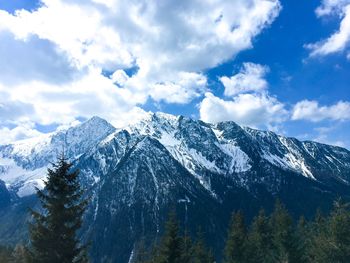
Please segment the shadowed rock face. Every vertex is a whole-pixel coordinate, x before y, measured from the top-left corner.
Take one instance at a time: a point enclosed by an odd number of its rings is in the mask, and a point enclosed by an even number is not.
[[[91,203],[85,217],[85,224],[81,233],[83,239],[92,241],[91,254],[95,262],[127,262],[136,243],[142,236],[148,243],[158,238],[163,230],[163,224],[170,209],[176,209],[179,219],[192,235],[201,226],[210,244],[218,254],[221,251],[228,221],[232,211],[242,209],[250,220],[261,207],[271,211],[276,197],[280,198],[296,218],[301,214],[311,217],[319,206],[327,211],[336,197],[342,196],[348,199],[350,175],[350,153],[347,149],[311,142],[302,142],[292,138],[283,137],[271,132],[256,130],[240,126],[232,122],[225,122],[214,125],[183,117],[158,113],[151,114],[139,123],[122,130],[117,130],[105,120],[95,117],[80,125],[44,137],[0,147],[0,180],[4,180],[8,187],[0,181],[0,242],[15,242],[26,237],[26,227],[16,229],[16,225],[23,225],[28,218],[24,206],[36,204],[30,196],[33,192],[33,185],[40,187],[50,161],[54,160],[61,149],[62,141],[66,142],[66,154],[74,163],[74,167],[80,170],[81,181],[91,198]],[[21,222],[12,220],[17,217]]]
[[[9,192],[6,187],[4,182],[0,180],[0,209],[2,209],[10,205],[11,200],[11,196]]]

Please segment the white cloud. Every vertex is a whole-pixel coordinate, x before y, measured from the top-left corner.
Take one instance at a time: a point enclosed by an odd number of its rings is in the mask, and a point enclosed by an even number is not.
[[[0,10],[0,53],[9,58],[0,62],[0,68],[4,76],[0,78],[0,92],[7,91],[10,102],[23,105],[30,104],[32,109],[31,114],[25,113],[20,117],[13,117],[13,122],[21,123],[22,119],[43,124],[57,123],[65,124],[75,120],[78,116],[87,117],[98,115],[111,121],[118,126],[145,113],[140,107],[150,98],[167,103],[187,103],[207,92],[207,79],[202,73],[207,69],[231,59],[241,51],[252,47],[252,39],[272,23],[279,13],[281,6],[278,0],[239,0],[235,1],[215,0],[176,1],[116,0],[42,0],[42,5],[35,11],[19,10],[13,15]],[[126,74],[128,68],[138,68],[137,72],[130,76]],[[115,73],[110,78],[103,76],[102,70]]]
[[[254,127],[270,127],[285,120],[288,114],[288,112],[284,109],[284,105],[275,98],[264,94],[240,94],[231,100],[224,100],[215,96],[211,93],[206,93],[204,99],[200,105],[200,116],[203,121],[214,123],[231,120],[243,125]]]
[[[205,97],[199,105],[200,114],[200,118],[207,122],[216,123],[222,121],[234,121],[240,124],[258,128],[266,128],[276,130],[281,122],[287,120],[288,112],[283,104],[274,97],[269,95],[267,90],[268,86],[268,82],[264,79],[269,70],[267,66],[251,63],[243,63],[243,65],[238,73],[230,77],[221,77],[220,80],[223,84],[225,88],[224,95],[231,98],[226,100],[216,96],[209,92],[205,94]]]
[[[237,94],[244,93],[251,91],[258,92],[265,90],[268,86],[267,82],[264,78],[269,69],[268,67],[257,64],[251,63],[244,63],[239,73],[229,78],[225,76],[220,78],[220,80],[223,84],[225,88],[224,94],[227,96],[233,96]]]
[[[333,14],[334,13],[339,13],[343,10],[341,9],[348,4],[350,4],[350,1],[348,0],[323,0],[321,5],[318,7],[317,7],[316,11],[315,11],[318,17],[320,17]]]
[[[302,100],[304,101],[299,102],[294,106],[292,114],[292,120],[308,120],[313,122],[317,122],[325,120],[336,120],[341,121],[346,120],[350,120],[350,103],[348,102],[340,101],[334,105],[328,106],[319,106],[318,102],[316,101]]]
[[[124,70],[117,70],[112,74],[111,79],[113,82],[114,83],[121,87],[123,87],[127,81],[128,81],[129,77]]]
[[[316,13],[318,17],[333,15],[339,16],[341,20],[339,30],[326,39],[315,43],[306,45],[307,48],[311,50],[310,56],[322,56],[338,52],[344,51],[348,46],[350,39],[350,0],[323,0],[322,5],[316,9]]]
[[[18,40],[15,35],[7,30],[0,31],[0,82],[10,86],[34,80],[41,80],[46,82],[55,84],[66,83],[78,78],[84,73],[84,70],[79,71],[71,63],[70,59],[63,53],[57,52],[57,46],[50,41],[41,39],[37,36],[28,36],[25,41]]]
[[[12,129],[5,127],[0,128],[0,145],[2,145],[10,143],[14,141],[36,137],[41,135],[42,133],[39,132],[35,129],[34,129],[32,124],[24,123],[20,124],[22,125],[16,127]]]
[[[29,121],[29,116],[33,114],[35,114],[35,112],[34,108],[32,104],[18,101],[14,100],[12,100],[7,92],[3,92],[0,87],[0,128],[2,124],[3,125],[12,125],[16,123],[17,122],[24,122]]]
[[[9,102],[1,104],[0,115],[5,119],[11,120],[11,123],[29,121],[47,125],[52,123],[65,124],[72,122],[78,117],[84,117],[88,118],[94,115],[98,115],[109,120],[118,127],[123,126],[122,120],[126,120],[129,111],[135,110],[137,103],[142,103],[146,98],[133,93],[128,90],[119,88],[114,85],[112,80],[101,75],[99,71],[95,70],[90,70],[88,74],[82,78],[71,83],[65,83],[60,85],[47,83],[40,81],[32,81],[14,86],[9,91],[7,86],[0,85],[0,93],[8,94],[3,99]]]
[[[176,84],[176,82],[167,81],[162,83],[157,83],[152,86],[151,96],[154,100],[158,101],[162,100],[171,103],[186,103],[190,102],[192,98],[197,97],[201,94],[206,90],[207,78],[201,74],[184,72],[180,72],[178,77],[176,78],[180,80]]]

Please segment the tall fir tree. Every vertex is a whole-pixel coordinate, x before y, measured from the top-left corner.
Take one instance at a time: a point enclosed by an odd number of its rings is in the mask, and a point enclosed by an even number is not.
[[[344,203],[341,199],[334,202],[334,208],[331,214],[329,222],[329,227],[330,247],[329,251],[332,258],[333,262],[337,262],[341,263],[350,261],[350,216],[349,203]]]
[[[10,247],[2,246],[0,244],[0,263],[6,263],[10,262],[11,258],[12,250]]]
[[[297,251],[297,243],[293,226],[293,222],[291,217],[286,209],[278,199],[276,202],[274,211],[271,216],[270,221],[271,226],[272,230],[272,238],[273,252],[272,254],[275,262],[299,263],[300,261]]]
[[[31,211],[34,221],[30,226],[31,257],[33,262],[38,263],[82,263],[87,262],[86,250],[86,246],[80,244],[77,233],[82,224],[82,217],[87,205],[87,199],[83,199],[84,192],[80,186],[78,177],[79,171],[71,171],[72,164],[63,156],[58,159],[57,163],[53,164],[52,169],[48,169],[48,177],[43,190],[38,190],[37,195],[40,201],[43,211],[41,212]]]
[[[191,262],[193,255],[194,251],[193,244],[192,240],[187,230],[185,230],[182,238],[181,247],[181,262],[184,263],[191,263],[192,261]]]
[[[135,248],[135,253],[134,257],[132,261],[134,263],[146,263],[150,256],[148,252],[147,251],[146,246],[146,242],[144,237],[142,237],[140,241],[137,244]]]
[[[327,221],[325,217],[323,215],[320,209],[317,209],[314,220],[310,225],[310,231],[309,235],[310,243],[308,253],[308,261],[311,262],[322,262],[321,258],[325,257],[324,256],[325,251],[324,247],[327,242],[326,243],[327,233]]]
[[[334,204],[333,210],[331,214],[320,229],[314,234],[313,239],[313,244],[312,249],[310,255],[312,262],[321,263],[331,262],[334,263],[345,263],[349,262],[350,258],[350,217],[349,204],[344,203],[342,200],[336,200]]]
[[[244,263],[247,261],[245,255],[246,257],[246,240],[247,236],[245,223],[243,214],[241,212],[237,212],[232,215],[231,222],[228,233],[228,235],[224,251],[224,263]]]
[[[299,260],[300,263],[307,263],[308,261],[308,256],[310,248],[311,243],[310,236],[310,226],[307,222],[304,216],[300,216],[295,232],[296,244],[296,251],[297,255],[296,256]]]
[[[204,235],[200,228],[197,234],[197,239],[194,245],[193,250],[193,252],[190,263],[211,263],[215,262],[214,257],[211,251],[206,245],[204,239]]]
[[[170,212],[168,221],[166,223],[165,229],[165,233],[159,245],[159,249],[157,254],[154,259],[151,259],[151,262],[162,263],[182,263],[181,261],[182,249],[181,251],[182,245],[182,239],[180,235],[179,224],[176,218],[176,215],[174,211]]]
[[[272,237],[272,231],[270,226],[268,217],[265,215],[265,211],[262,209],[259,213],[254,219],[251,226],[248,236],[246,258],[248,263],[265,263],[272,262],[272,256],[271,258],[272,249],[272,245],[271,241]]]
[[[13,251],[12,256],[11,262],[10,260],[9,263],[25,263],[30,262],[30,254],[28,249],[26,246],[19,244],[18,244]]]

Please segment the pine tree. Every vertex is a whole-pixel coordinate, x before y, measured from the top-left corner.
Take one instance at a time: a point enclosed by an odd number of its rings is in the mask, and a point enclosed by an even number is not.
[[[6,263],[10,262],[11,258],[12,249],[10,247],[0,246],[0,263]]]
[[[272,236],[273,252],[272,254],[275,262],[282,262],[295,263],[293,262],[299,263],[300,261],[298,257],[296,240],[295,238],[292,219],[285,208],[280,201],[276,201],[275,209],[271,216],[270,222],[272,229]]]
[[[141,239],[138,243],[135,249],[135,257],[133,261],[133,263],[143,263],[147,262],[148,258],[149,258],[149,254],[148,254],[146,249],[145,238],[141,238]]]
[[[184,263],[191,263],[194,251],[192,240],[187,231],[185,231],[183,235],[181,245],[182,243],[181,250],[181,262]]]
[[[15,248],[11,256],[12,256],[10,263],[29,263],[31,259],[30,260],[30,255],[27,247],[26,247],[22,245],[18,244]]]
[[[212,253],[207,247],[205,244],[203,232],[199,229],[197,235],[197,240],[195,243],[193,250],[192,260],[189,262],[194,263],[212,263],[215,261]]]
[[[349,262],[350,258],[350,217],[349,204],[344,202],[340,199],[334,203],[334,208],[330,218],[329,226],[330,238],[330,253],[334,262]]]
[[[182,245],[182,239],[180,235],[179,228],[179,224],[176,218],[175,212],[171,212],[168,221],[166,222],[165,233],[163,237],[159,246],[159,252],[155,259],[151,260],[152,262],[163,263],[181,263],[181,257],[182,253],[181,249]]]
[[[313,248],[311,252],[311,257],[313,260],[313,262],[322,263],[328,262],[337,263],[344,263],[349,262],[350,256],[350,217],[349,204],[345,204],[342,200],[337,200],[334,204],[333,210],[330,216],[326,222],[324,227],[317,233],[315,235],[313,239],[314,243]]]
[[[301,216],[298,222],[298,224],[296,230],[296,251],[297,255],[296,256],[299,260],[300,263],[308,262],[308,255],[310,248],[310,234],[309,225],[308,225],[304,216]]]
[[[259,213],[257,217],[254,218],[250,231],[248,235],[247,248],[247,255],[246,253],[247,262],[252,263],[264,263],[271,262],[272,245],[271,241],[272,235],[272,231],[270,227],[268,218],[265,214],[263,208]]]
[[[225,248],[224,253],[224,263],[243,263],[247,262],[245,257],[246,253],[245,251],[246,237],[246,227],[244,221],[244,217],[241,212],[237,212],[232,215],[232,217]]]
[[[63,155],[55,165],[54,163],[52,169],[48,169],[48,177],[45,183],[45,189],[37,191],[43,211],[42,213],[31,210],[34,221],[30,226],[31,256],[34,263],[58,263],[87,262],[86,251],[86,247],[79,244],[79,241],[76,235],[82,224],[82,217],[87,205],[87,200],[83,199],[83,192],[78,179],[79,171],[71,171],[72,164],[69,163]]]
[[[308,253],[308,261],[311,262],[324,262],[320,259],[325,258],[325,248],[327,241],[326,242],[327,236],[327,221],[325,217],[321,213],[320,209],[318,209],[315,216],[314,220],[311,224],[310,234],[309,232],[310,245]]]

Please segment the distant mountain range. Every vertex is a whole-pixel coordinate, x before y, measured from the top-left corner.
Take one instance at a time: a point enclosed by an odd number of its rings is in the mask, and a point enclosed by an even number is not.
[[[135,125],[119,130],[101,118],[95,116],[82,124],[36,138],[0,146],[0,242],[13,244],[27,238],[26,222],[29,218],[27,211],[28,206],[36,206],[35,187],[42,188],[47,168],[64,149],[66,155],[80,171],[81,182],[91,197],[91,203],[85,217],[85,224],[81,234],[83,238],[92,241],[91,254],[95,262],[128,262],[136,244],[141,237],[150,241],[159,238],[169,209],[175,208],[182,224],[193,234],[199,226],[204,230],[207,240],[218,254],[222,248],[231,211],[242,209],[250,220],[261,207],[271,211],[276,198],[281,198],[295,218],[301,214],[311,218],[318,207],[327,212],[334,199],[341,196],[347,199],[350,195],[350,151],[344,148],[284,137],[268,131],[262,131],[240,126],[233,122],[211,124],[181,116],[175,116],[162,113],[151,114]]]

